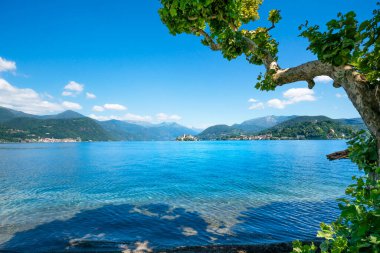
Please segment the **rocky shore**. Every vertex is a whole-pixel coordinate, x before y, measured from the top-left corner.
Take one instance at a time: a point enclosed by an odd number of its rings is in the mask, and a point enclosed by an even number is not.
[[[201,246],[185,247],[173,249],[171,250],[153,251],[159,253],[288,253],[292,251],[292,243],[287,243],[270,244],[256,245],[227,245],[205,246]]]

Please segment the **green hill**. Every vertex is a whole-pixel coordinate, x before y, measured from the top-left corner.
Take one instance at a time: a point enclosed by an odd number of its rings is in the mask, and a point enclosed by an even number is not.
[[[224,140],[234,138],[243,135],[253,136],[254,135],[263,135],[272,134],[274,138],[287,138],[326,139],[346,138],[351,136],[353,132],[357,131],[359,129],[365,129],[365,126],[363,122],[360,118],[350,119],[332,119],[325,116],[267,116],[246,121],[240,124],[235,124],[231,126],[225,125],[220,125],[212,126],[206,129],[197,136],[200,140]]]
[[[216,125],[208,128],[196,136],[201,140],[222,140],[227,139],[231,137],[238,136],[242,134],[245,134],[245,131],[236,128],[232,126],[224,125]]]
[[[11,141],[16,141],[19,139],[42,138],[53,138],[57,139],[70,138],[79,138],[83,141],[104,141],[112,139],[97,122],[89,118],[83,117],[84,118],[66,119],[47,119],[25,118],[15,118],[9,121],[2,123],[1,135],[0,139]]]
[[[337,119],[337,121],[343,124],[351,126],[356,129],[362,130],[362,129],[366,130],[367,128],[365,124],[361,118],[354,118],[350,119]]]
[[[245,121],[240,124],[236,124],[231,127],[238,129],[239,129],[247,133],[251,133],[252,134],[269,128],[279,124],[290,119],[297,117],[298,116],[275,116],[271,115],[271,116],[262,117],[249,120]]]
[[[151,124],[140,125],[116,120],[110,120],[108,121],[98,122],[108,134],[108,135],[113,137],[113,139],[120,140],[147,141],[166,141],[175,140],[179,136],[186,134],[194,135],[197,133],[193,130],[185,127],[175,123],[171,123]]]
[[[29,114],[2,107],[0,107],[0,142],[16,142],[33,139],[48,138],[60,139],[69,138],[75,139],[79,138],[83,141],[106,141],[110,140],[115,141],[158,141],[175,140],[178,136],[186,134],[194,135],[198,132],[175,123],[148,124],[140,125],[117,120],[103,121],[97,121],[84,116],[76,112],[70,110],[54,115],[46,115],[42,116]]]
[[[73,111],[67,111],[54,115],[47,115],[43,116],[33,115],[2,107],[0,107],[0,142],[16,142],[29,139],[50,138],[60,139],[67,138],[80,139],[84,141],[162,141],[175,140],[177,136],[188,135],[196,135],[197,131],[183,126],[176,123],[164,123],[158,124],[117,121],[119,120],[99,121],[91,119]],[[317,139],[340,138],[349,136],[355,131],[359,129],[365,129],[364,123],[360,118],[348,119],[332,119],[325,116],[269,116],[252,119],[232,126],[224,125],[218,125],[209,127],[196,136],[202,140],[224,140],[238,137],[242,135],[250,136],[261,134],[271,134],[276,138],[295,138],[303,136],[307,139]]]
[[[22,117],[34,117],[34,115],[29,114],[18,111],[3,107],[0,106],[0,123],[3,122],[5,122],[15,118]]]
[[[323,116],[301,116],[284,122],[277,125],[273,127],[263,131],[259,134],[272,134],[272,137],[283,138],[294,138],[317,139],[327,139],[348,138],[352,136],[356,129],[350,125],[344,124],[336,120]]]

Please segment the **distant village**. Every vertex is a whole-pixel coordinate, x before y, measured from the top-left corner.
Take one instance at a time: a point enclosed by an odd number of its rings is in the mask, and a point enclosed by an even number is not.
[[[207,139],[209,142],[209,140],[213,141],[218,140],[306,140],[307,138],[303,135],[297,135],[294,137],[280,136],[282,137],[276,137],[271,134],[265,134],[261,135],[248,135],[228,136],[223,136],[218,138],[212,139]],[[176,141],[200,141],[203,140],[196,137],[197,136],[188,135],[185,134],[176,138]],[[344,135],[340,136],[342,137],[338,137],[335,135],[327,135],[327,139],[344,139],[347,137]]]
[[[304,140],[307,138],[303,135],[298,135],[295,137],[275,137],[271,135],[273,134],[266,134],[262,135],[242,135],[231,137],[227,137],[226,141],[227,140]]]
[[[230,136],[226,136],[213,140],[279,140],[294,139],[296,138],[284,137],[280,137],[282,138],[277,137],[273,137],[272,134],[267,134],[263,135],[248,135]],[[176,138],[177,141],[198,141],[201,140],[196,137],[191,135],[184,135]],[[300,135],[295,139],[305,139],[305,136],[301,135]]]
[[[296,139],[306,139],[305,136],[301,135],[297,136],[297,138],[285,137],[280,137],[282,138],[277,137],[273,137],[272,134],[267,134],[263,135],[247,135],[231,136],[227,136],[216,139],[213,140],[277,140]],[[199,141],[200,139],[194,136],[185,134],[176,138],[177,141]]]
[[[81,142],[81,138],[65,138],[61,139],[51,138],[38,138],[36,139],[27,139],[20,141],[23,143],[66,143],[77,142]]]
[[[200,140],[196,137],[192,135],[189,135],[185,134],[176,138],[176,141],[198,141]]]

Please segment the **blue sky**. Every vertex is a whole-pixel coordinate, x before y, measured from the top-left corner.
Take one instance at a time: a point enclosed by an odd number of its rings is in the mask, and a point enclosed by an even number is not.
[[[39,114],[48,114],[70,109],[101,119],[113,118],[155,122],[174,121],[187,126],[202,127],[220,123],[233,124],[252,118],[268,115],[325,115],[335,118],[359,116],[342,89],[335,89],[326,78],[321,78],[312,92],[305,89],[306,83],[287,84],[273,92],[261,92],[253,88],[258,74],[264,67],[248,64],[243,57],[233,61],[226,61],[220,54],[201,45],[199,37],[188,35],[172,36],[161,22],[157,13],[160,1],[152,0],[126,1],[122,0],[60,0],[0,0],[0,32],[0,105]],[[290,67],[316,58],[306,50],[307,41],[299,36],[298,26],[308,19],[309,23],[323,25],[339,12],[356,11],[360,21],[370,16],[376,1],[340,0],[300,1],[266,0],[260,11],[262,18],[257,24],[266,24],[266,13],[272,8],[281,9],[283,19],[272,34],[280,43],[279,63],[283,67]]]

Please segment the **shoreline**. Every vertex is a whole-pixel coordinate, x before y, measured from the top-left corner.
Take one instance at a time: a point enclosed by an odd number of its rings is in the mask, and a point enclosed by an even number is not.
[[[111,247],[107,249],[107,247],[100,248],[92,247],[91,243],[82,242],[79,248],[67,249],[63,251],[57,251],[61,253],[100,252],[101,253],[290,253],[293,249],[292,242],[271,243],[258,244],[236,245],[215,245],[193,246],[182,246],[174,248],[164,249],[156,249],[150,248],[145,245],[143,247],[127,248],[120,248],[116,249]],[[318,248],[321,242],[317,239],[314,243]],[[301,241],[305,244],[311,244],[311,241]],[[8,251],[1,251],[0,249],[0,253],[6,252]]]
[[[95,141],[60,141],[57,139],[54,141],[40,141],[30,142],[26,141],[22,142],[0,142],[0,146],[2,144],[31,144],[52,143],[108,143],[129,142],[177,142],[181,143],[183,142],[187,143],[198,142],[247,142],[268,141],[347,141],[350,139],[272,139],[250,140],[209,140],[187,141],[165,140],[125,140],[115,141],[111,140]]]
[[[292,251],[292,242],[284,242],[282,243],[270,243],[266,244],[244,245],[220,245],[198,246],[189,246],[181,247],[173,249],[165,250],[154,250],[153,253],[288,253]]]

